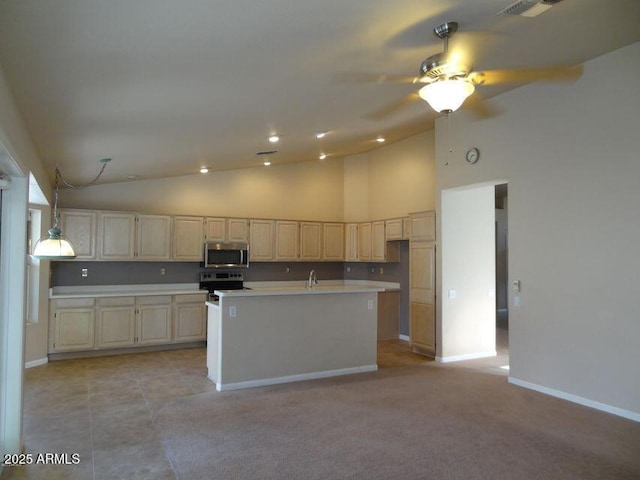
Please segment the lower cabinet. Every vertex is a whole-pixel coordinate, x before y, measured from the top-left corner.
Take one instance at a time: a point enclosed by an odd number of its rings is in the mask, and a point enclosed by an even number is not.
[[[49,353],[56,353],[167,344],[206,340],[206,294],[186,294],[182,295],[157,295],[118,297],[107,297],[52,300],[50,305],[51,317]]]
[[[435,344],[435,305],[429,304],[410,302],[410,336],[412,348],[419,353],[423,353],[434,356],[436,347]]]

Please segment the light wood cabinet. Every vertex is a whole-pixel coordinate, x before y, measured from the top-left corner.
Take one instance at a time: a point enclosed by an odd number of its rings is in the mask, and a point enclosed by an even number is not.
[[[274,221],[270,220],[250,220],[250,230],[249,253],[250,261],[273,261],[275,257],[274,252]]]
[[[385,220],[385,240],[390,241],[403,239],[403,223],[404,223],[402,218],[395,219]]]
[[[94,334],[95,328],[95,310],[93,298],[81,298],[77,299],[64,299],[56,300],[51,302],[53,308],[50,309],[50,341],[49,350],[53,352],[76,351],[93,349],[95,344]]]
[[[200,217],[177,216],[173,218],[173,253],[172,258],[176,261],[190,261],[197,262],[203,260],[204,218]]]
[[[345,261],[345,225],[341,223],[324,223],[322,226],[323,236],[322,241],[323,249],[322,260],[327,261]]]
[[[99,212],[98,219],[98,250],[100,259],[112,261],[131,260],[135,259],[135,241],[136,215],[133,213],[119,212]]]
[[[365,223],[361,223],[358,225],[357,246],[357,255],[358,261],[371,261],[372,257],[372,226],[370,221]]]
[[[435,234],[435,212],[423,212],[416,214],[411,214],[410,261],[410,289],[409,293],[410,305],[410,342],[414,352],[432,356],[436,355],[436,324],[435,319],[436,297],[435,293],[436,287],[436,255]]]
[[[295,221],[276,221],[275,224],[276,231],[275,244],[275,261],[295,261],[299,259],[299,247],[300,243],[299,236],[299,223]]]
[[[349,223],[345,225],[345,261],[358,261],[358,235],[359,225],[356,223]]]
[[[412,213],[410,215],[411,227],[410,225],[411,232],[410,241],[421,241],[434,242],[436,241],[435,226],[435,212],[431,211],[426,212]]]
[[[323,236],[323,224],[318,222],[300,222],[300,250],[299,259],[302,261],[321,261],[323,258],[322,242]]]
[[[243,242],[245,243],[249,241],[249,223],[247,219],[227,218],[227,241],[232,242]]]
[[[97,299],[96,334],[96,348],[110,348],[130,346],[134,345],[135,341],[135,328],[136,322],[135,297],[114,297],[110,298],[101,298]]]
[[[174,342],[188,342],[193,341],[206,340],[206,308],[205,303],[207,294],[177,295],[174,301],[174,312],[173,317],[174,325],[173,329],[174,333],[173,338]]]
[[[137,298],[137,343],[142,345],[149,344],[155,344],[170,343],[172,337],[171,322],[171,296],[146,296]]]
[[[82,260],[91,260],[96,258],[97,217],[97,211],[86,210],[62,209],[59,212],[59,226],[63,235],[67,237],[71,242],[74,248],[76,254],[76,258]]]
[[[386,262],[386,251],[385,228],[385,221],[376,221],[371,223],[371,260],[375,262]]]
[[[171,217],[162,215],[137,215],[137,225],[136,229],[137,247],[136,256],[138,260],[152,260],[157,261],[170,260],[171,256]]]
[[[207,217],[205,220],[205,233],[204,240],[210,242],[223,242],[227,240],[227,236],[226,232],[227,228],[227,218],[219,218]]]
[[[403,235],[402,239],[409,240],[411,235],[411,218],[409,217],[405,217],[401,220],[403,220]]]

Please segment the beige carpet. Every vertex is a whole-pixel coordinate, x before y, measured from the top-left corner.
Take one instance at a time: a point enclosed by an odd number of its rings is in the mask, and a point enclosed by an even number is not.
[[[420,364],[385,368],[372,373],[225,393],[210,392],[193,396],[168,404],[157,413],[154,423],[173,468],[180,479],[510,479],[629,479],[640,480],[640,424],[508,384],[505,373],[489,362],[465,362],[453,366],[420,361]]]

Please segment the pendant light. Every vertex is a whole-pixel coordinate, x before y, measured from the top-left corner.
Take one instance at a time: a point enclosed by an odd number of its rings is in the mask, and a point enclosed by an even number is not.
[[[61,231],[58,227],[58,198],[59,184],[62,183],[69,188],[80,189],[94,184],[100,177],[110,159],[103,159],[99,161],[103,164],[97,176],[88,184],[80,187],[72,185],[65,181],[58,167],[56,167],[55,174],[54,204],[53,217],[53,224],[52,228],[48,230],[48,235],[41,238],[35,245],[33,250],[32,257],[42,260],[60,260],[76,258],[75,250],[70,240],[63,236]]]

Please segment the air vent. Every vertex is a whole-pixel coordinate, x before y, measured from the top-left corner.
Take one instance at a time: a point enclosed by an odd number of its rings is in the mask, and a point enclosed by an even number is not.
[[[256,155],[260,156],[263,155],[269,155],[276,154],[277,152],[277,150],[272,150],[268,151],[261,151],[256,153]]]
[[[528,17],[534,17],[539,15],[549,9],[555,4],[556,4],[563,0],[521,0],[500,11],[497,15],[505,14],[512,15],[516,15]]]

